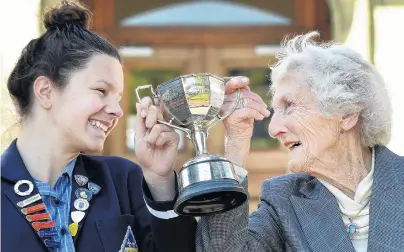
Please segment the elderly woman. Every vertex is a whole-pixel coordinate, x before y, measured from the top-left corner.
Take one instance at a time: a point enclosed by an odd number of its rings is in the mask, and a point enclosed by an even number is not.
[[[271,76],[273,83],[273,105],[274,112],[269,128],[270,135],[277,138],[290,150],[288,168],[294,173],[266,180],[263,185],[258,210],[248,217],[248,203],[229,212],[200,218],[197,234],[197,252],[234,252],[249,251],[253,252],[276,251],[374,251],[404,251],[404,158],[395,154],[385,147],[390,138],[391,118],[391,106],[384,82],[376,70],[357,53],[341,45],[316,43],[313,39],[319,33],[313,32],[308,34],[297,36],[283,43],[282,53],[278,55],[278,61],[273,67]],[[253,118],[256,112],[251,106],[226,120],[226,157],[239,167],[244,167],[250,141]],[[242,185],[247,185],[246,171],[237,168]]]

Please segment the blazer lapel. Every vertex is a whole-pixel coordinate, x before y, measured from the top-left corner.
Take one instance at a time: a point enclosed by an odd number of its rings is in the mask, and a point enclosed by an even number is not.
[[[84,217],[80,221],[77,226],[77,232],[75,236],[73,236],[74,243],[76,244],[88,216],[92,210],[92,205],[96,202],[100,192],[101,188],[98,181],[95,181],[96,177],[94,171],[94,164],[85,163],[83,155],[80,155],[77,159],[75,168],[73,172],[72,187],[71,197],[70,202],[70,225],[74,225],[72,217],[72,212],[80,212],[84,213]],[[90,183],[93,190],[94,186],[99,187],[99,192],[93,193],[90,189]],[[85,181],[81,183],[78,180],[80,176]],[[80,190],[82,192],[84,191],[88,193],[79,195]],[[82,198],[86,195],[92,198]]]
[[[42,240],[42,245],[47,249],[44,243],[44,239],[40,237],[31,224],[36,221],[29,222],[26,216],[21,210],[28,207],[34,206],[39,204],[43,204],[42,199],[37,200],[27,205],[22,207],[18,206],[19,202],[21,202],[34,196],[39,196],[39,192],[36,186],[33,178],[28,171],[25,166],[16,145],[16,140],[14,140],[10,146],[3,154],[1,158],[1,175],[3,179],[7,180],[11,185],[4,189],[4,193],[11,202],[17,211],[21,213],[21,218],[25,219],[25,220],[31,227],[36,236]],[[14,185],[21,180],[26,180],[30,181],[33,185],[33,190],[31,194],[27,196],[18,196],[14,190]],[[31,214],[38,214],[38,212],[35,212]]]
[[[103,251],[102,248],[106,251],[111,247],[122,244],[126,229],[130,225],[137,225],[134,221],[134,216],[130,215],[131,208],[119,201],[119,196],[116,190],[113,179],[107,166],[113,164],[108,164],[106,160],[95,157],[97,156],[80,155],[77,160],[74,175],[82,175],[87,177],[89,181],[99,186],[100,190],[97,194],[92,196],[92,198],[89,202],[89,207],[85,212],[84,218],[79,224],[78,231],[74,239],[76,247],[87,248],[91,247],[95,251]],[[77,198],[74,191],[80,188],[88,188],[88,182],[83,186],[79,186],[73,178],[72,194],[71,197],[71,211],[77,211],[73,203]],[[99,242],[95,245],[90,243],[95,241]]]
[[[374,176],[372,190],[370,205],[370,228],[368,248],[368,252],[389,251],[402,251],[404,248],[404,220],[403,216],[404,208],[404,198],[403,194],[404,190],[404,158],[396,155],[385,147],[378,147],[376,151]]]
[[[86,188],[89,178],[83,163],[81,156],[80,155],[77,159],[74,171],[73,172],[71,197],[70,202],[70,224],[69,226],[70,232],[76,232],[76,234],[72,234],[75,245],[84,224],[87,216],[90,209],[91,203],[90,205],[92,199],[88,201],[88,200],[76,196],[76,191],[80,188]],[[78,222],[76,227],[72,226],[72,224],[74,225],[72,218],[72,213],[76,211],[84,212],[84,217]],[[77,176],[83,176],[81,177],[88,180],[83,186],[79,185],[77,181]]]
[[[317,179],[314,179],[303,186],[300,191],[303,194],[299,197],[297,196],[291,196],[290,200],[295,211],[300,224],[308,242],[313,252],[334,251],[341,251],[354,252],[355,250],[344,227],[341,215],[338,210],[339,208],[336,200],[332,195]]]

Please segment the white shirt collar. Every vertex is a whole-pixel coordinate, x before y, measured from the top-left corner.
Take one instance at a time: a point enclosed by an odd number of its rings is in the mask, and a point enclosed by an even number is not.
[[[351,239],[367,239],[368,235],[369,227],[369,203],[373,181],[373,177],[375,160],[375,152],[373,147],[372,150],[372,164],[370,172],[368,174],[358,185],[353,200],[336,187],[325,181],[320,179],[319,180],[335,197],[337,199],[342,217],[345,225],[348,225],[352,221],[359,226],[359,233],[351,237]]]

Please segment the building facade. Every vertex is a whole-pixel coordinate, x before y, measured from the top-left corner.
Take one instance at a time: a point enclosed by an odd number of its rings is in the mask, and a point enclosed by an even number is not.
[[[268,66],[274,61],[274,54],[285,35],[318,30],[323,40],[332,39],[353,47],[379,68],[389,84],[394,108],[393,138],[389,147],[398,153],[404,155],[403,135],[404,119],[403,87],[401,80],[398,60],[404,56],[404,32],[396,29],[398,23],[404,24],[404,0],[277,0],[191,1],[155,0],[143,1],[121,0],[82,0],[94,13],[93,29],[105,36],[119,47],[124,58],[125,86],[124,95],[121,105],[125,114],[106,142],[104,154],[123,156],[136,162],[133,139],[136,96],[135,91],[136,87],[147,84],[157,85],[182,74],[208,72],[221,76],[233,76],[242,75],[250,77],[252,90],[260,94],[269,103],[271,98],[267,96],[269,82],[265,75],[269,73]],[[251,198],[251,210],[256,207],[262,182],[266,178],[287,173],[287,151],[279,145],[278,141],[269,137],[267,131],[269,119],[255,123],[250,155],[247,162],[249,172],[249,191]],[[0,72],[3,84],[23,45],[45,30],[40,25],[40,14],[45,8],[59,2],[55,0],[29,1],[34,7],[30,9],[22,8],[24,0],[8,1],[6,8],[17,10],[9,13],[19,13],[21,21],[18,43],[11,41],[2,47]],[[7,94],[4,83],[2,90],[2,119],[2,147],[2,151],[17,131],[10,131],[10,126],[17,121]],[[208,149],[210,153],[224,154],[224,133],[222,125],[218,125],[210,133],[208,141]],[[191,142],[180,134],[181,139],[176,167],[178,171],[182,164],[194,156],[194,149]],[[20,32],[25,30],[31,33]]]

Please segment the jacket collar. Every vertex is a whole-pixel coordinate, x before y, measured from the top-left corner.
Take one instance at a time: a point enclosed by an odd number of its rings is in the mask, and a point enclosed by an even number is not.
[[[5,150],[1,156],[1,177],[8,180],[12,182],[16,182],[19,180],[28,179],[34,181],[31,175],[28,171],[24,163],[20,153],[16,145],[17,139],[12,141],[9,147]],[[75,162],[74,168],[66,170],[72,178],[76,174],[80,174],[86,176],[90,178],[94,177],[96,174],[85,166],[83,165],[82,156],[83,155],[79,155]]]
[[[13,188],[15,183],[20,180],[27,180],[31,181],[34,185],[33,192],[30,194],[33,195],[40,193],[35,185],[34,179],[28,171],[23,161],[19,151],[16,144],[16,139],[10,145],[4,152],[1,157],[1,174],[2,178],[8,181],[12,185],[4,190],[5,194],[13,204],[17,211],[21,211],[17,204],[20,200],[21,202],[21,197],[15,194]],[[75,175],[81,175],[85,176],[91,180],[91,179],[95,177],[96,173],[93,169],[91,169],[94,164],[91,163],[91,159],[89,159],[82,155],[78,155],[74,168],[72,172],[72,178]],[[70,212],[75,211],[74,202],[76,198],[75,193],[79,186],[73,179],[71,196],[70,203]],[[79,225],[79,229],[77,234],[74,239],[75,243],[82,228],[80,227],[83,225]],[[87,213],[82,221],[82,223],[86,220]]]
[[[19,180],[27,179],[33,181],[32,177],[28,171],[17,148],[16,143],[16,138],[4,152],[1,156],[1,176],[6,179],[12,182],[16,182]]]
[[[384,146],[380,146],[375,148],[375,165],[374,176],[373,187],[372,191],[376,189],[377,190],[387,190],[395,187],[401,185],[400,181],[402,181],[404,174],[403,166],[404,166],[403,162],[403,158],[397,155]]]
[[[299,190],[300,195],[290,197],[291,202],[303,231],[312,250],[320,252],[326,248],[330,251],[336,250],[355,251],[344,227],[337,201],[333,195],[324,187],[318,179],[311,177],[310,181],[302,183]],[[391,245],[395,247],[400,240],[399,236],[401,231],[400,226],[394,225],[394,219],[390,219],[389,213],[391,209],[398,205],[401,197],[401,192],[403,187],[400,183],[404,177],[404,159],[395,154],[385,147],[381,146],[375,148],[375,163],[372,190],[370,209],[370,231],[369,236],[368,251],[380,251],[385,248],[378,247],[378,241],[388,233],[390,237],[397,237]],[[379,226],[380,219],[385,223],[392,222],[388,229]]]

